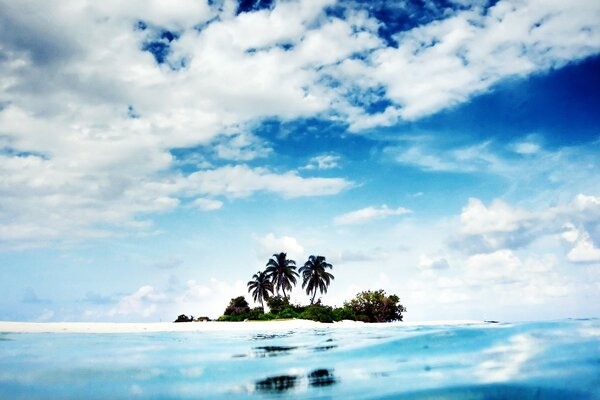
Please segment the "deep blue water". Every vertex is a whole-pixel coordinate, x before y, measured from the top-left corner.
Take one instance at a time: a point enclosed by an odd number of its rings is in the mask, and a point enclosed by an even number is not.
[[[287,332],[227,332],[99,334],[0,333],[0,399],[54,399],[185,398],[229,399],[244,398],[280,399],[288,397],[314,399],[600,399],[600,319],[509,324],[503,323],[436,327],[374,326],[337,328],[326,325],[317,329],[300,329]]]

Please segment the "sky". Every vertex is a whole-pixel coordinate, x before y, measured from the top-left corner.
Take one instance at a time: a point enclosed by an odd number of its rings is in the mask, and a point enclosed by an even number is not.
[[[406,321],[450,319],[521,320],[600,317],[600,3],[596,0],[406,1],[312,0],[290,1],[177,0],[92,0],[0,1],[0,320],[35,321],[171,321],[181,314],[218,318],[231,298],[247,293],[246,284],[274,253],[284,251],[301,266],[311,254],[326,256],[335,278],[322,302],[339,306],[361,291],[381,289],[401,297]],[[306,304],[310,299],[298,285],[292,292],[292,301]]]

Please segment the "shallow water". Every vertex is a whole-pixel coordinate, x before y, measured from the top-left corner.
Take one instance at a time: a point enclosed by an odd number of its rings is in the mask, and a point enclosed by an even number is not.
[[[148,398],[152,399],[175,398],[253,398],[276,399],[288,397],[314,399],[600,399],[600,319],[510,324],[498,323],[456,326],[373,326],[336,328],[326,325],[318,329],[297,329],[287,332],[229,332],[94,334],[0,333],[0,399],[27,399],[44,398],[65,399]]]

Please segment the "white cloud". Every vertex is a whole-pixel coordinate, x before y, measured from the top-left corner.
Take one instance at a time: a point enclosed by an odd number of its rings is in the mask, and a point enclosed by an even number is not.
[[[201,281],[193,280],[187,281],[184,286],[180,289],[180,293],[173,298],[171,303],[167,309],[173,311],[170,311],[174,318],[182,313],[196,317],[203,316],[207,316],[210,318],[216,318],[222,314],[230,299],[248,293],[245,284],[241,281],[237,280],[232,283],[229,283],[213,278]]]
[[[521,275],[519,269],[522,265],[521,261],[511,250],[503,249],[490,253],[476,254],[468,258],[465,263],[469,275],[472,279],[479,280],[493,280],[497,282],[506,282],[511,283],[517,276]]]
[[[419,261],[419,268],[426,270],[441,270],[449,268],[449,264],[446,258],[441,257],[432,259],[425,255],[421,255]]]
[[[378,22],[364,13],[348,11],[344,20],[325,15],[324,10],[333,0],[277,2],[272,9],[234,15],[235,3],[226,1],[222,12],[204,2],[188,0],[175,3],[159,0],[122,3],[66,0],[57,4],[40,1],[19,2],[2,0],[0,4],[0,85],[2,89],[0,117],[0,146],[4,149],[0,156],[0,241],[45,241],[102,237],[129,230],[150,229],[152,215],[178,208],[182,193],[244,197],[263,190],[290,197],[338,193],[351,185],[345,179],[303,178],[293,172],[276,173],[266,169],[231,166],[192,173],[187,181],[172,170],[178,165],[170,150],[216,144],[214,154],[228,160],[255,160],[271,153],[270,147],[244,134],[214,141],[219,136],[273,117],[283,120],[306,117],[328,117],[350,123],[353,130],[394,123],[397,118],[414,119],[463,101],[505,78],[545,70],[599,52],[598,2],[559,3],[531,0],[512,8],[512,2],[500,1],[485,14],[476,7],[397,35],[398,48],[386,48],[377,34]],[[165,63],[160,66],[143,46],[159,37],[163,28],[180,35],[164,53]],[[386,97],[394,103],[379,114],[371,115],[351,100],[356,98],[377,100]],[[435,157],[423,158],[434,170],[455,170],[462,154],[456,153],[453,162]],[[495,160],[463,155],[471,168],[493,164]],[[412,163],[426,153],[416,148],[403,156]],[[141,19],[149,26],[144,30],[134,28]],[[339,86],[330,84],[330,76],[342,82]],[[318,166],[332,166],[337,160],[326,161]],[[372,96],[373,88],[384,89]],[[194,28],[210,20],[201,30]]]
[[[245,165],[237,165],[235,166],[227,166],[216,169],[196,172],[187,177],[185,184],[188,192],[206,194],[214,196],[222,195],[234,198],[246,197],[256,192],[266,191],[279,194],[286,198],[291,198],[311,196],[333,195],[351,187],[352,183],[340,178],[304,178],[292,171],[281,174],[274,173],[264,168],[251,168]]]
[[[513,150],[517,153],[525,155],[533,154],[538,153],[541,149],[541,148],[538,144],[530,142],[519,142],[514,145]]]
[[[530,225],[536,218],[535,214],[525,210],[512,207],[501,200],[497,199],[493,201],[491,205],[487,207],[478,199],[474,198],[470,198],[467,205],[463,208],[460,217],[462,233],[472,235],[501,232],[511,232]]]
[[[397,48],[384,48],[374,52],[370,61],[374,66],[372,73],[373,78],[386,86],[388,97],[401,106],[400,116],[405,119],[415,119],[455,104],[463,102],[474,94],[487,90],[495,83],[508,76],[522,76],[533,72],[563,65],[570,61],[596,53],[600,50],[600,30],[596,23],[600,9],[595,1],[578,1],[567,6],[563,3],[531,0],[524,2],[500,1],[485,12],[476,7],[396,35],[399,44]]]
[[[328,154],[324,154],[311,158],[306,166],[301,169],[311,170],[316,169],[320,170],[338,168],[339,164],[340,156]]]
[[[379,207],[368,207],[340,215],[334,218],[334,223],[337,225],[351,225],[369,222],[372,220],[385,218],[391,216],[398,216],[412,213],[412,211],[402,207],[399,207],[395,209],[390,209],[386,204]]]
[[[491,142],[485,142],[464,147],[451,149],[433,149],[428,147],[429,138],[417,138],[417,143],[407,147],[390,147],[384,150],[386,153],[391,155],[397,162],[404,164],[415,166],[426,171],[443,172],[454,172],[469,173],[489,171],[502,174],[510,173],[513,169],[491,150]]]
[[[108,312],[109,317],[121,315],[130,316],[136,319],[146,318],[152,316],[157,310],[159,305],[168,301],[167,294],[157,291],[154,287],[147,285],[139,288],[137,291],[130,295],[124,296],[115,307],[111,308]]]
[[[559,261],[554,254],[547,254],[539,256],[531,255],[523,259],[509,249],[502,249],[491,253],[477,254],[469,257],[465,262],[466,273],[465,277],[467,282],[474,287],[484,287],[492,293],[511,293],[525,303],[538,304],[546,301],[550,298],[566,296],[573,292],[573,284],[569,279],[555,272]],[[502,299],[508,304],[514,303],[508,299]]]
[[[274,235],[272,232],[262,237],[254,237],[260,246],[259,252],[259,256],[266,261],[274,254],[281,252],[287,253],[289,259],[294,259],[298,264],[304,256],[305,249],[298,241],[296,238],[289,236],[283,236],[279,237]]]
[[[585,229],[578,229],[572,224],[567,224],[565,232],[562,233],[561,237],[572,246],[571,250],[567,253],[567,260],[574,262],[600,262],[600,248],[596,247],[589,234]]]
[[[136,0],[123,3],[113,0],[99,2],[92,2],[91,7],[101,14],[128,19],[137,19],[145,21],[149,23],[161,26],[171,29],[178,29],[191,28],[198,24],[209,19],[214,16],[214,12],[210,8],[207,2],[191,0],[182,0],[174,2],[167,0]]]
[[[231,298],[248,294],[244,282],[237,280],[232,283],[228,283],[212,277],[200,281],[191,279],[182,284],[175,283],[165,291],[150,285],[144,285],[131,294],[121,296],[116,305],[108,306],[103,302],[96,302],[94,309],[88,309],[85,313],[86,317],[92,320],[104,319],[128,321],[141,321],[174,320],[179,314],[193,315],[194,317],[207,316],[214,319],[221,315]]]
[[[570,203],[534,211],[511,206],[499,199],[494,200],[488,208],[478,199],[471,198],[468,203],[462,210],[460,217],[461,226],[456,240],[463,248],[472,250],[476,252],[489,251],[505,248],[517,248],[525,246],[544,236],[562,234],[563,239],[572,242],[577,241],[580,235],[574,231],[574,224],[588,225],[592,230],[600,224],[600,198],[579,194]],[[581,239],[579,243],[581,247],[572,257],[593,257],[594,249],[592,240],[586,231],[587,239]]]
[[[213,148],[216,154],[220,159],[239,161],[246,161],[267,157],[273,150],[264,143],[257,137],[251,134],[245,134],[241,133],[228,137],[222,137],[219,143]]]
[[[201,209],[205,211],[212,211],[220,209],[223,205],[223,202],[218,200],[212,199],[202,198],[198,198],[194,200],[193,204]]]

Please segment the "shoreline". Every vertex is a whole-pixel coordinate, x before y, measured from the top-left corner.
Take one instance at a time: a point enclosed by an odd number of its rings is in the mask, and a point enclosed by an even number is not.
[[[294,319],[290,320],[255,321],[239,322],[220,322],[216,321],[204,322],[188,322],[178,323],[170,322],[148,323],[85,322],[24,322],[0,321],[0,333],[142,333],[165,332],[219,332],[252,331],[277,331],[295,329],[318,328],[334,328],[380,327],[401,326],[407,327],[420,326],[432,326],[478,324],[486,323],[484,321],[470,320],[458,320],[411,322],[371,323],[367,323],[352,321],[344,321],[332,323],[323,323],[309,320]]]

